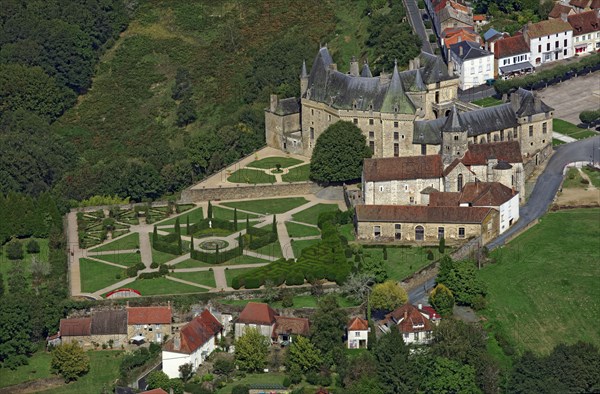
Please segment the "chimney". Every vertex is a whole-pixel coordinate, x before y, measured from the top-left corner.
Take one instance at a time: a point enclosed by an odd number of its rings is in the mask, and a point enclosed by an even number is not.
[[[420,67],[420,58],[417,56],[413,61],[413,63],[415,67],[415,69],[419,69]]]
[[[337,71],[337,65],[336,63],[332,63],[330,64],[329,65],[329,69],[333,71]]]
[[[181,348],[181,343],[180,332],[178,332],[174,335],[173,339],[174,343],[174,350],[179,351]]]
[[[495,43],[493,40],[490,44],[490,50],[492,53],[496,53],[494,51],[495,47]]]
[[[484,47],[485,51],[489,51],[489,44],[487,41],[484,45]]]
[[[278,104],[278,98],[276,94],[271,94],[270,97],[270,112],[275,112]]]
[[[454,75],[454,65],[453,61],[449,58],[448,63],[448,73],[450,77],[453,77]]]
[[[459,57],[461,57],[462,59],[463,55],[463,46],[459,46]]]
[[[171,304],[170,299],[167,304],[168,309],[171,309]]]
[[[350,62],[350,75],[355,76],[359,76],[359,66],[355,56],[353,56]]]
[[[423,307],[421,303],[418,304],[418,309],[421,310],[422,310],[422,306]]]
[[[414,61],[415,60],[411,59],[409,61],[409,70],[413,70],[415,69],[414,65]]]
[[[462,37],[460,34],[458,37],[458,42],[462,42]]]

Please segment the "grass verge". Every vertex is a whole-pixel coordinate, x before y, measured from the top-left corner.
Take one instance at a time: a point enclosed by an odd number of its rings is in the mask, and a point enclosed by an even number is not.
[[[105,251],[126,250],[135,249],[139,248],[140,241],[139,240],[139,233],[131,233],[121,238],[100,246],[90,249],[90,251],[97,252]]]
[[[285,222],[286,227],[288,234],[291,238],[297,237],[318,236],[320,235],[320,231],[318,228],[297,223],[291,222]]]
[[[276,183],[276,178],[274,175],[268,174],[260,170],[256,170],[247,168],[243,168],[236,171],[227,178],[227,182],[236,183],[261,184],[272,183]]]
[[[206,292],[208,290],[167,279],[163,277],[158,278],[148,279],[139,279],[127,285],[127,287],[137,290],[144,296],[174,294],[193,293]]]
[[[493,97],[488,97],[481,99],[472,101],[473,104],[478,105],[482,107],[489,107],[497,105],[502,104],[502,100],[497,99]]]
[[[116,254],[105,255],[101,255],[91,256],[96,259],[110,262],[125,266],[131,266],[142,261],[139,253],[118,253]]]
[[[295,258],[297,258],[301,256],[301,252],[305,249],[318,243],[321,242],[321,239],[312,239],[308,240],[300,240],[292,242],[292,246]]]
[[[257,200],[242,201],[221,203],[221,205],[257,213],[266,215],[267,214],[278,214],[283,213],[298,207],[309,202],[303,197],[290,197],[286,198],[281,198]]]
[[[188,281],[211,287],[216,287],[215,277],[213,271],[199,271],[197,272],[180,272],[170,273],[169,276]]]
[[[180,221],[180,227],[185,228],[188,218],[191,224],[198,222],[204,218],[202,206],[188,211],[175,217],[156,223],[157,226],[166,225],[174,225],[178,217]]]
[[[300,222],[317,225],[319,214],[325,212],[335,211],[339,208],[337,204],[317,204],[313,206],[295,214],[292,216],[293,220]]]
[[[579,128],[576,125],[561,119],[553,119],[553,131],[579,140],[589,137],[598,135],[599,134],[591,130]]]
[[[282,175],[282,182],[303,182],[309,180],[310,172],[310,163],[305,165],[300,166],[290,169],[288,173]]]
[[[121,278],[125,278],[123,269],[99,262],[84,258],[80,258],[80,265],[81,287],[82,292],[86,292],[93,293],[121,280],[116,278],[119,274]]]

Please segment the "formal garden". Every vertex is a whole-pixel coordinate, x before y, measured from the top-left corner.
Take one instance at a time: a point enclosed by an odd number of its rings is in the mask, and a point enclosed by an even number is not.
[[[239,166],[234,166],[234,170],[227,170],[227,182],[232,183],[259,184],[267,184],[308,181],[310,165],[305,161],[296,158],[286,157],[267,157],[262,159],[257,159],[240,168],[235,168]]]

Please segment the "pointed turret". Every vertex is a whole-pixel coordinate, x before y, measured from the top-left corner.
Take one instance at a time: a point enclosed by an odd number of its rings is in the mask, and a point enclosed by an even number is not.
[[[301,91],[301,97],[304,96],[308,88],[308,82],[309,78],[306,67],[306,63],[304,59],[301,70],[300,81],[301,87],[300,85]]]
[[[423,81],[423,80],[420,69],[418,67],[416,70],[415,82],[414,83],[415,88],[419,91],[423,91],[426,90],[426,87]]]
[[[389,112],[407,114],[415,114],[415,108],[405,94],[400,77],[396,60],[394,67],[390,83],[383,103],[381,112]]]
[[[306,66],[306,62],[307,61],[303,60],[301,72],[301,78],[308,78],[308,75]]]
[[[368,65],[367,61],[365,61],[362,68],[361,73],[361,77],[371,78],[372,76],[372,74]]]
[[[463,122],[457,109],[455,104],[453,104],[451,111],[442,128],[442,132],[460,132],[465,131],[465,127]]]

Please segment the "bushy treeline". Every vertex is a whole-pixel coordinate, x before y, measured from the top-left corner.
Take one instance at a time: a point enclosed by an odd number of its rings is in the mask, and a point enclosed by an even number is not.
[[[12,192],[6,195],[0,194],[0,246],[13,237],[20,238],[34,237],[39,238],[46,238],[49,236],[51,229],[61,223],[61,214],[55,200],[47,193],[42,194],[36,198]]]

